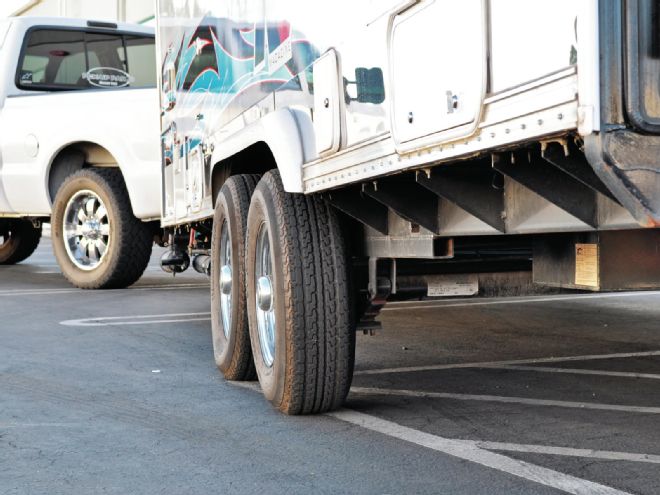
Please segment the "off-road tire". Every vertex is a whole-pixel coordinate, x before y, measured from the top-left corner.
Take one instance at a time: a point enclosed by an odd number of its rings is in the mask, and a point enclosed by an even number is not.
[[[0,220],[0,232],[5,240],[0,246],[0,265],[10,265],[18,263],[30,257],[39,245],[42,233],[41,227],[35,228],[31,221],[23,219],[8,219],[4,220]]]
[[[256,374],[251,349],[247,311],[245,279],[245,237],[249,207],[252,194],[259,180],[259,175],[237,175],[229,178],[222,187],[216,200],[212,237],[211,264],[211,288],[212,334],[215,363],[226,379],[236,381],[255,380]],[[220,271],[221,267],[221,242],[222,228],[225,221],[231,249],[232,281],[231,298],[231,316],[229,328],[229,338],[225,336],[221,307]]]
[[[264,395],[276,408],[287,414],[316,414],[339,408],[348,394],[352,378],[354,361],[355,334],[351,318],[346,249],[339,221],[334,210],[319,197],[285,193],[278,171],[271,171],[263,176],[253,195],[248,217],[246,274],[250,333],[256,369]],[[256,266],[257,236],[263,224],[268,230],[273,270],[272,278],[273,308],[275,315],[275,354],[272,368],[265,365],[257,326],[256,283],[255,276]]]
[[[119,289],[128,287],[137,281],[145,271],[151,255],[153,244],[153,234],[149,224],[142,222],[133,215],[130,199],[120,170],[113,168],[89,168],[74,173],[65,180],[59,189],[54,201],[51,226],[54,253],[63,274],[73,285],[82,289]],[[88,189],[100,197],[107,209],[110,227],[110,240],[107,253],[99,265],[91,271],[85,271],[76,266],[70,258],[64,245],[63,228],[65,209],[70,199],[77,193]]]

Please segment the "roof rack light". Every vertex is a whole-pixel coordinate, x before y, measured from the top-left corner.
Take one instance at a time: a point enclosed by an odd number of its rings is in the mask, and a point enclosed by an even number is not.
[[[113,29],[117,29],[118,27],[117,23],[98,21],[87,21],[87,26],[89,27],[100,28]]]

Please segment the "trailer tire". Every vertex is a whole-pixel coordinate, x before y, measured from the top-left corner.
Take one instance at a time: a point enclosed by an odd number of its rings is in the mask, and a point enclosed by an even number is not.
[[[211,288],[212,334],[215,363],[226,379],[237,381],[254,380],[256,376],[250,343],[245,282],[245,236],[250,200],[259,179],[258,175],[235,175],[226,180],[216,199],[212,237],[211,262]]]
[[[73,285],[82,289],[119,289],[129,287],[142,276],[150,259],[153,243],[153,233],[149,225],[133,216],[130,199],[120,170],[113,168],[89,168],[74,173],[65,180],[59,189],[53,204],[52,231],[54,253],[63,274]]]
[[[275,170],[265,174],[253,194],[248,219],[246,272],[250,334],[256,369],[264,395],[276,408],[287,414],[314,414],[336,409],[342,405],[348,393],[353,373],[355,338],[351,315],[346,250],[339,221],[333,209],[319,197],[285,193],[279,173]]]
[[[39,245],[42,233],[41,227],[35,228],[31,221],[23,219],[7,219],[5,220],[0,220],[0,236],[3,240],[0,244],[0,265],[10,265],[18,263],[30,257]]]

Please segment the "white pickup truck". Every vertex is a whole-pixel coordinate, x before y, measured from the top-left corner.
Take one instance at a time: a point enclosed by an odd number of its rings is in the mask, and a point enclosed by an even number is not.
[[[156,86],[156,67],[153,29],[141,26],[56,18],[11,18],[0,21],[0,229],[0,264],[13,264],[30,257],[40,241],[42,221],[51,221],[54,252],[64,275],[76,286],[89,289],[122,288],[137,281],[147,266],[161,213],[158,96]]]

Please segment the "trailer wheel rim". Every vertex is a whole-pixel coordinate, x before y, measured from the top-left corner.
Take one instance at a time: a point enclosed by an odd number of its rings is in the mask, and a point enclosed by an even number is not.
[[[228,340],[230,336],[230,329],[231,322],[233,274],[231,260],[231,243],[229,237],[229,232],[226,219],[221,226],[220,257],[220,307],[223,326],[223,331],[226,339]]]
[[[255,300],[259,341],[263,361],[266,367],[272,368],[275,358],[275,336],[276,328],[275,324],[274,297],[272,278],[272,266],[270,242],[267,228],[264,222],[260,227],[257,237],[255,268],[255,278],[256,296]]]
[[[103,261],[109,251],[111,239],[110,232],[110,219],[107,209],[99,196],[91,190],[82,190],[73,195],[66,205],[63,218],[63,240],[67,254],[71,262],[78,268],[85,271],[95,270]]]

